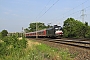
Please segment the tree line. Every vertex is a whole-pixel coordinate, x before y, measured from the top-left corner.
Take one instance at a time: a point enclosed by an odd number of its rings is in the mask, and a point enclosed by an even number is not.
[[[28,28],[27,28],[23,30],[27,33],[28,32],[32,32],[36,31],[36,26],[37,28],[37,32],[39,30],[45,29],[53,26],[48,25],[47,27],[44,23],[38,22],[36,23],[30,23]],[[37,23],[37,26],[36,25]]]
[[[86,22],[84,23],[78,20],[76,20],[73,18],[69,18],[65,20],[62,28],[64,33],[63,37],[68,38],[90,38],[90,25],[89,27],[88,22]],[[24,29],[25,32],[31,32],[36,31],[36,23],[30,23],[28,28]],[[42,30],[43,29],[53,27],[51,25],[47,25],[47,27],[44,23],[38,22],[37,25],[37,30]]]

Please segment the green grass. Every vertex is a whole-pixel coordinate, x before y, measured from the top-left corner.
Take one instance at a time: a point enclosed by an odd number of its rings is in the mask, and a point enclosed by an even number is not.
[[[71,60],[75,57],[72,58],[71,56],[73,55],[69,54],[68,49],[62,49],[60,50],[56,48],[51,47],[45,44],[41,44],[41,43],[37,45],[33,45],[33,48],[28,50],[29,53],[27,54],[28,55],[21,60]],[[33,42],[35,42],[34,40]]]
[[[45,44],[39,43],[34,42],[36,41],[31,41],[31,43],[29,44],[32,44],[25,49],[20,49],[22,50],[18,49],[20,50],[14,50],[12,49],[10,54],[1,58],[0,59],[1,60],[71,60],[77,55],[70,54],[68,51],[68,49],[63,49],[59,50],[58,48],[54,48],[49,46]],[[32,48],[31,49],[31,47],[32,47]]]

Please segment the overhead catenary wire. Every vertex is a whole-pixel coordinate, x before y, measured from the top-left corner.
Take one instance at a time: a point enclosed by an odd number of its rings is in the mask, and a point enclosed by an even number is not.
[[[59,20],[63,19],[69,16],[74,15],[79,12],[83,10],[78,10],[80,11],[73,12],[73,13],[63,17],[64,18],[60,18]],[[82,8],[84,9],[88,9],[90,6],[86,6],[88,7]],[[81,6],[83,4],[82,2]],[[88,1],[90,0],[86,0]],[[85,1],[84,3],[86,3]],[[79,16],[78,18],[80,18]]]
[[[61,15],[64,15],[68,13],[77,8],[83,4],[84,4],[90,0],[87,0],[85,1],[79,5],[78,5],[75,7],[64,13]],[[59,17],[58,15],[56,18]]]
[[[55,5],[59,0],[58,0],[50,6],[42,15],[37,19],[39,19],[43,16]]]
[[[89,8],[90,8],[90,6],[86,6],[88,7],[82,8],[85,10]],[[76,19],[81,18],[81,16],[77,17],[76,18]],[[81,11],[83,10],[79,10],[79,12]],[[86,16],[88,15],[86,14],[85,14]],[[75,14],[76,14],[76,13],[75,12]],[[72,15],[73,15],[73,14],[72,13]]]
[[[71,15],[76,14],[76,13],[82,11],[80,10],[77,11],[64,17],[63,18],[67,17]],[[90,7],[90,6],[88,6],[83,9],[86,9]],[[62,19],[62,18],[61,17],[61,19]]]
[[[50,2],[52,0],[49,0],[47,4],[45,6],[39,13],[34,20],[38,20],[37,19],[39,16],[44,10]]]
[[[88,2],[89,0],[84,1],[83,3],[81,3],[80,5],[78,5],[75,7],[62,14],[63,17],[59,19],[61,19],[67,17],[67,16],[64,16],[66,14],[77,8],[80,6],[86,3],[86,2]],[[69,16],[75,14],[75,12],[74,12],[68,15]],[[76,11],[76,13],[79,12],[79,11]],[[55,17],[58,18],[59,16]],[[82,11],[80,10],[80,11]],[[61,15],[60,15],[61,16]]]
[[[61,15],[65,15],[67,16],[64,16],[61,18],[60,19],[73,15],[81,11],[82,10],[79,10],[70,14],[66,15],[66,13],[67,13],[77,8],[83,4],[84,4],[90,0],[87,0],[85,1],[79,5],[78,5],[70,10],[66,12],[63,14]],[[47,7],[45,5],[45,7],[36,18],[36,20],[39,20],[41,18],[53,7],[59,0],[58,0],[50,6],[40,17],[41,12]],[[84,9],[90,8],[89,7],[89,6],[85,8]],[[50,2],[50,1],[49,0],[49,2]],[[48,4],[47,3],[47,5],[48,5]]]

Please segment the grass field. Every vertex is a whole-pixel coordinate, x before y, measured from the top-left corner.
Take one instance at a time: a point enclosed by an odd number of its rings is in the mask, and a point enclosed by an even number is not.
[[[68,49],[62,49],[60,50],[56,48],[51,47],[45,44],[40,43],[32,40],[28,40],[27,44],[27,48],[20,50],[10,50],[12,51],[9,55],[2,58],[0,58],[0,60],[71,60],[75,57],[72,58],[72,56],[75,56],[70,54],[69,55]],[[1,57],[2,57],[2,56],[1,55]]]
[[[71,58],[71,54],[69,54],[68,49],[64,50],[64,49],[59,50],[56,48],[51,47],[45,44],[40,43],[30,40],[28,42],[28,46],[26,50],[26,55],[20,60],[71,60],[74,58]]]

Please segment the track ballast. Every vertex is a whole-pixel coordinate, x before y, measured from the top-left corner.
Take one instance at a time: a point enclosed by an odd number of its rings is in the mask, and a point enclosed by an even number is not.
[[[81,48],[90,49],[90,40],[88,39],[56,39],[44,38],[40,38],[36,39],[39,40],[51,42],[61,44],[72,46],[78,47]]]

